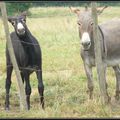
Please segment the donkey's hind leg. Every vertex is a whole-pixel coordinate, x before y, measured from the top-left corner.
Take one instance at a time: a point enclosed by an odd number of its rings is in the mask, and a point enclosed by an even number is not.
[[[120,99],[120,69],[119,64],[118,66],[114,66],[113,68],[115,72],[116,78],[116,92],[115,99],[118,100]]]
[[[44,109],[44,86],[42,78],[42,70],[40,69],[36,71],[36,73],[38,81],[38,89],[40,97],[41,104],[43,109]]]

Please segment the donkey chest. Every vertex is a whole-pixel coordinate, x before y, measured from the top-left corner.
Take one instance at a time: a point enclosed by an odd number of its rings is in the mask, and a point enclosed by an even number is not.
[[[86,65],[87,64],[89,66],[95,66],[95,56],[94,55],[89,53],[90,52],[81,51],[81,55],[82,59]]]
[[[28,63],[28,56],[26,52],[23,47],[23,46],[18,45],[15,49],[14,47],[14,50],[17,62],[19,66],[26,66]]]
[[[92,56],[87,56],[85,61],[87,65],[88,64],[90,66],[95,66],[95,58]]]

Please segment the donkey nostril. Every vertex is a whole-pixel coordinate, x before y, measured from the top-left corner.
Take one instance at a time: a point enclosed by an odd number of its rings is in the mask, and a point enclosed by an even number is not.
[[[90,45],[90,42],[87,42],[86,45]]]
[[[81,42],[82,45],[84,45],[84,42]]]
[[[18,32],[24,32],[25,29],[23,27],[22,29],[18,29]]]
[[[90,42],[82,42],[82,45],[86,46],[90,45]]]

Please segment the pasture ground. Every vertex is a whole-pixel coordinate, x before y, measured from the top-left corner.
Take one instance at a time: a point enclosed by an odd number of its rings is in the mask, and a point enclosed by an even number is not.
[[[112,101],[111,105],[107,105],[105,106],[101,104],[100,99],[100,93],[99,86],[97,78],[96,69],[93,69],[94,83],[94,96],[93,100],[88,100],[87,89],[87,81],[84,69],[82,60],[80,56],[80,42],[78,33],[77,22],[77,17],[75,14],[71,13],[68,7],[39,7],[35,8],[30,8],[31,16],[27,18],[27,24],[29,28],[33,34],[38,40],[40,44],[42,49],[43,67],[43,77],[45,88],[44,97],[45,95],[45,111],[42,110],[39,105],[39,97],[37,87],[37,81],[35,73],[31,74],[31,79],[30,81],[32,89],[31,100],[31,107],[30,111],[25,112],[21,112],[19,108],[19,98],[16,77],[13,71],[12,78],[12,82],[10,94],[10,106],[11,110],[7,113],[4,109],[5,91],[6,65],[5,64],[6,59],[5,56],[5,43],[6,45],[5,35],[1,18],[0,21],[0,80],[0,118],[84,118],[89,118],[93,117],[97,118],[102,117],[120,117],[120,109],[119,104],[114,101],[115,89],[115,84],[116,84],[114,72],[112,68],[107,68],[107,75],[108,91],[111,97],[112,97]],[[108,7],[99,17],[99,23],[109,20],[115,17],[120,18],[119,7]],[[9,24],[10,30],[11,32],[13,29],[11,24]]]

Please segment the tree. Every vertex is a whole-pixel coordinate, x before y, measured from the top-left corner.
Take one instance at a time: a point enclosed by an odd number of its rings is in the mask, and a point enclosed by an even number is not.
[[[25,11],[26,11],[31,7],[32,3],[28,2],[6,2],[7,14],[10,15],[16,15],[14,14],[19,13]]]

